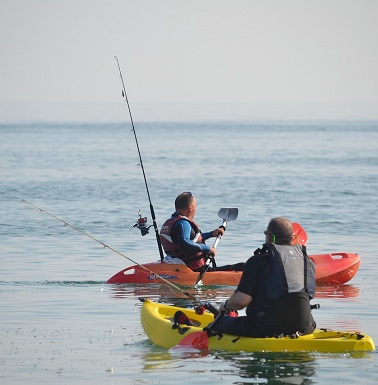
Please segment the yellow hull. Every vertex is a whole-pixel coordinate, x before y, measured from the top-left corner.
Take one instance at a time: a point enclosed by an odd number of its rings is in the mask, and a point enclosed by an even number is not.
[[[375,351],[375,346],[371,337],[357,332],[316,330],[314,333],[296,338],[287,337],[277,338],[260,338],[240,337],[232,335],[223,334],[222,338],[215,336],[209,337],[209,350],[217,350],[259,352],[265,351],[276,352],[292,352],[313,351],[331,353],[365,351]],[[205,312],[203,315],[196,314],[194,310],[156,303],[149,300],[144,300],[141,312],[141,320],[143,328],[149,339],[156,345],[165,348],[171,348],[177,345],[186,336],[194,332],[202,332],[205,327],[214,320],[213,314]],[[183,311],[192,321],[196,326],[191,326],[181,325],[182,330],[188,329],[181,335],[178,329],[172,329],[174,313],[179,310]]]

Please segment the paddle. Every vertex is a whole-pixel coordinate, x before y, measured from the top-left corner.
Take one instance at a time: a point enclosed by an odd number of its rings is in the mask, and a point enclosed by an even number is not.
[[[308,241],[308,237],[306,232],[303,228],[299,223],[293,222],[292,224],[294,232],[292,237],[296,239],[296,243],[295,241],[294,244],[300,244],[306,246]]]
[[[213,336],[215,332],[212,329],[220,320],[227,313],[221,312],[208,326],[204,328],[202,332],[194,332],[187,335],[175,346],[170,349],[172,349],[193,348],[199,350],[208,350],[209,346],[209,336]]]
[[[221,208],[218,213],[218,215],[223,221],[222,225],[219,227],[223,227],[224,231],[226,228],[227,222],[236,220],[238,215],[238,208]],[[208,254],[207,259],[205,265],[197,278],[196,283],[195,281],[194,287],[196,288],[203,285],[202,280],[203,277],[209,268],[211,262],[212,260],[214,265],[215,264],[214,257],[210,257]],[[221,234],[218,234],[218,235],[214,243],[213,247],[216,248],[221,238]]]

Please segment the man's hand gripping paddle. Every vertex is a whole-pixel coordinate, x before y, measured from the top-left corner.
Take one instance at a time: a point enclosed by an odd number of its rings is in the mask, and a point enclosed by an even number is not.
[[[222,225],[220,226],[221,228],[222,226],[224,230],[226,230],[227,222],[236,220],[238,215],[238,208],[221,208],[218,213],[218,215],[223,221]],[[196,288],[203,285],[202,280],[203,277],[209,268],[211,262],[213,261],[213,265],[215,265],[214,257],[209,256],[208,254],[207,259],[205,265],[199,275],[194,285],[195,289]],[[214,243],[213,247],[216,248],[221,238],[221,234],[218,234],[218,235]]]

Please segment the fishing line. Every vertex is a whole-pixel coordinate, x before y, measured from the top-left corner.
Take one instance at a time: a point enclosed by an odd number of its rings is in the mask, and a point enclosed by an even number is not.
[[[138,141],[136,133],[132,116],[125,85],[120,66],[117,56],[114,56],[117,62],[119,72],[122,84],[123,89],[122,90],[122,95],[127,104],[129,114],[136,144],[139,157],[140,164],[142,171],[146,189],[150,207],[151,216],[153,221],[153,225],[158,246],[160,257],[163,262],[164,256],[163,251],[161,243],[158,229],[154,209],[151,200],[150,194],[147,182],[147,180],[144,168],[140,150]]]
[[[163,281],[171,287],[181,292],[187,296],[192,301],[197,303],[202,306],[204,306],[213,313],[218,311],[211,304],[207,303],[206,304],[201,301],[193,295],[183,290],[179,287],[153,271],[135,261],[107,244],[97,239],[91,235],[85,232],[79,228],[74,226],[52,214],[28,201],[24,199],[21,199],[21,202],[29,205],[43,213],[49,216],[62,223],[66,226],[76,231],[100,244],[105,248],[106,248],[125,258],[136,265],[137,265],[157,277]]]

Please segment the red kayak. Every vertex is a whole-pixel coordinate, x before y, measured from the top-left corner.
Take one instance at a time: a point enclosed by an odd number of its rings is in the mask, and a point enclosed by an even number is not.
[[[176,285],[189,286],[193,286],[198,278],[199,273],[191,270],[184,264],[174,264],[162,262],[157,262],[140,265],[133,265],[119,272],[109,279],[107,283],[115,284],[140,283],[144,284],[153,283],[162,283],[166,280]],[[329,254],[318,254],[309,256],[315,264],[316,268],[316,282],[318,286],[330,284],[343,284],[351,280],[358,270],[360,263],[360,258],[358,254],[346,253],[331,253]],[[213,285],[236,286],[239,282],[242,272],[228,271],[208,271],[202,278],[203,285]],[[164,278],[163,281],[160,277]]]

